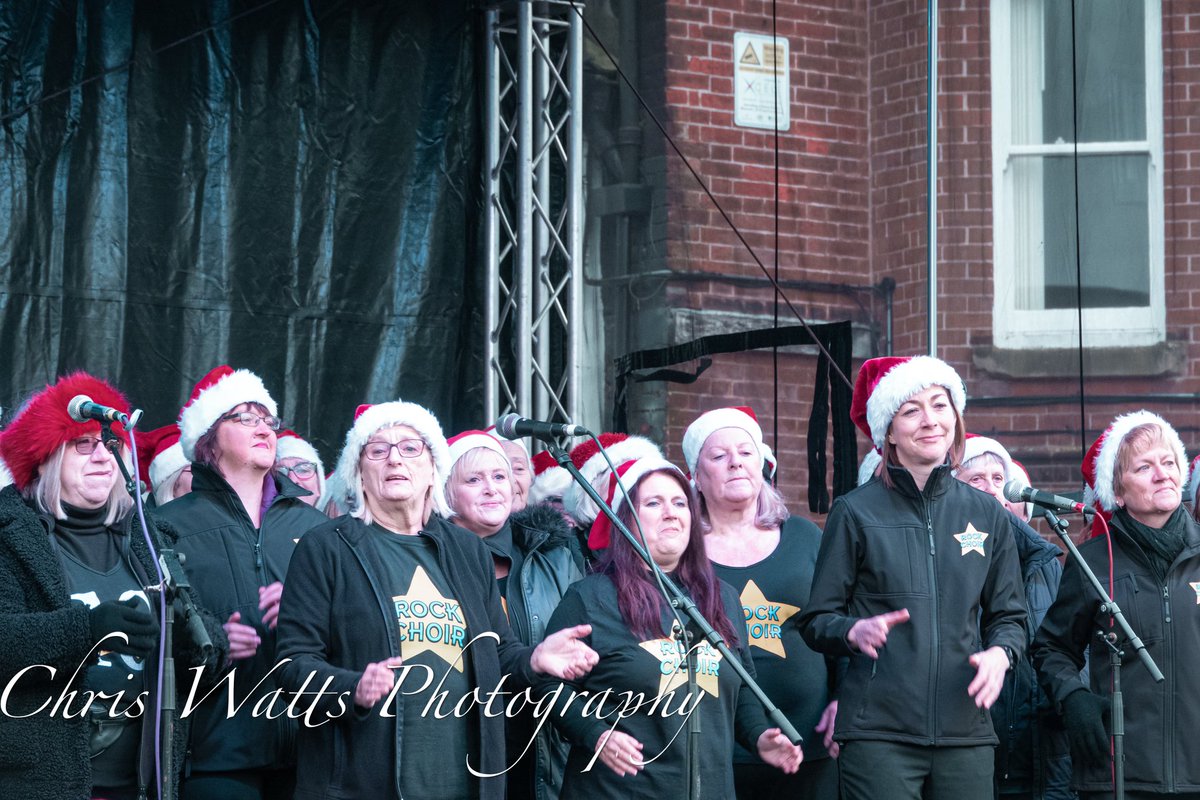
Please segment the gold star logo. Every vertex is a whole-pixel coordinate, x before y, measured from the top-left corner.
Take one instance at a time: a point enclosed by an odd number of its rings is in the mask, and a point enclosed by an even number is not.
[[[741,598],[751,646],[756,646],[781,658],[787,658],[781,636],[782,627],[791,617],[800,611],[799,607],[783,603],[769,601],[754,581],[750,579],[742,591]]]
[[[674,639],[660,638],[641,642],[638,645],[648,652],[659,664],[661,677],[660,681],[659,696],[664,696],[678,687],[687,685],[687,657],[680,653],[678,644]],[[706,692],[713,697],[719,697],[719,686],[718,681],[721,655],[706,642],[702,641],[695,645],[697,668],[697,686],[702,692]]]
[[[1197,604],[1200,605],[1200,582],[1192,582],[1188,585],[1196,592],[1197,596]]]
[[[974,528],[973,523],[968,523],[966,530],[959,534],[955,534],[954,538],[959,541],[961,548],[961,555],[964,556],[971,552],[976,552],[982,556],[986,556],[984,549],[984,541],[988,538],[989,534],[985,532],[981,532]]]
[[[431,652],[459,671],[463,673],[462,652],[466,636],[465,623],[457,600],[443,596],[422,567],[415,568],[407,593],[392,597],[401,641],[401,658],[407,660],[426,651]]]

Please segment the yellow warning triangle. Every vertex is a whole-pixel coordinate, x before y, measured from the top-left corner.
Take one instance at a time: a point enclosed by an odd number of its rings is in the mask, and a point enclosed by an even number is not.
[[[740,63],[752,65],[761,66],[761,62],[758,57],[755,51],[752,43],[748,43],[740,59]]]

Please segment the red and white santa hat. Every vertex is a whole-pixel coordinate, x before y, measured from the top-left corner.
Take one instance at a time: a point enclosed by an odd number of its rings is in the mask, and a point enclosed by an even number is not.
[[[663,470],[674,473],[686,482],[687,478],[679,468],[660,456],[647,456],[618,464],[616,471],[621,483],[610,479],[605,500],[616,514],[627,501],[626,493],[617,488],[622,484],[626,491],[631,491],[644,476],[652,472]],[[588,535],[588,548],[593,551],[606,548],[610,545],[613,533],[612,524],[607,515],[600,513],[592,525]]]
[[[1196,498],[1199,491],[1200,493],[1200,454],[1192,460],[1189,471],[1187,493],[1187,497],[1192,500],[1194,507],[1196,504]]]
[[[61,378],[33,396],[23,407],[0,435],[0,456],[7,466],[18,489],[24,491],[36,477],[38,468],[61,444],[85,436],[100,437],[101,424],[95,421],[76,422],[68,414],[68,405],[76,395],[85,395],[95,403],[114,408],[127,415],[130,411],[129,403],[121,393],[107,382],[83,372],[76,372]],[[128,436],[121,423],[112,423],[112,430],[128,444]]]
[[[178,425],[174,423],[138,435],[139,476],[152,491],[173,474],[190,464],[183,454]]]
[[[266,408],[270,415],[278,416],[277,406],[259,376],[247,370],[241,369],[235,370],[225,364],[213,369],[196,384],[187,403],[181,411],[179,416],[180,440],[184,456],[189,460],[194,460],[196,443],[218,420],[236,406],[245,403],[256,403]]]
[[[773,477],[777,466],[774,454],[765,443],[762,429],[753,410],[748,406],[718,408],[704,413],[691,423],[685,431],[682,442],[684,457],[689,473],[694,476],[700,452],[708,438],[716,431],[727,428],[735,428],[743,430],[750,436],[760,455],[759,470],[764,462],[770,464],[770,472]]]
[[[277,461],[287,458],[300,458],[315,465],[318,478],[318,497],[324,496],[326,488],[326,480],[324,466],[319,454],[315,447],[296,432],[290,429],[284,429],[277,434],[276,457]]]
[[[357,511],[363,501],[359,471],[359,459],[362,449],[373,434],[381,429],[401,425],[412,428],[429,448],[435,471],[432,493],[434,512],[447,519],[452,515],[444,494],[444,484],[452,465],[449,448],[439,422],[430,411],[414,403],[399,400],[372,405],[360,405],[356,411],[354,423],[348,432],[332,480],[338,481],[344,488],[345,500],[349,507],[343,507],[342,511]]]
[[[1169,447],[1173,450],[1181,473],[1179,480],[1183,480],[1182,472],[1188,463],[1184,446],[1175,429],[1161,417],[1147,410],[1141,410],[1117,417],[1090,448],[1081,469],[1085,479],[1093,489],[1095,500],[1102,510],[1110,514],[1117,509],[1114,485],[1117,455],[1123,440],[1135,428],[1145,425],[1156,425],[1160,428]]]
[[[613,433],[603,433],[598,438],[609,458],[615,466],[626,461],[649,457],[663,458],[663,454],[658,446],[644,437]],[[587,440],[571,450],[571,459],[581,474],[603,498],[608,490],[609,467],[594,440]],[[577,483],[572,483],[567,489],[563,496],[564,508],[581,526],[587,526],[597,519],[600,510]]]
[[[531,460],[534,478],[528,493],[528,501],[530,505],[543,502],[550,498],[562,498],[567,489],[572,485],[573,480],[569,472],[559,465],[551,453],[547,449],[534,454]]]
[[[509,459],[499,439],[487,432],[478,430],[468,430],[455,435],[447,440],[450,462],[444,479],[448,481],[454,465],[465,455],[472,450],[482,448],[489,450],[499,455],[505,464],[509,465]]]
[[[860,368],[852,396],[851,417],[858,428],[871,439],[876,448],[882,450],[889,426],[901,405],[915,395],[934,385],[943,386],[960,415],[965,411],[967,397],[962,379],[950,365],[940,359],[930,356],[880,357],[867,360]]]

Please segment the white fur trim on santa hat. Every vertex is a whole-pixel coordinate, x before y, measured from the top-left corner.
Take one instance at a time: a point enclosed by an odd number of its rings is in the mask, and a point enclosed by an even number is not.
[[[555,466],[547,469],[540,474],[536,476],[528,492],[528,504],[532,505],[543,502],[552,497],[561,499],[565,493],[573,483],[570,473],[562,467]]]
[[[13,477],[6,464],[1,458],[0,461],[0,488],[6,487],[14,482]]]
[[[1117,455],[1123,440],[1133,429],[1142,425],[1151,424],[1160,426],[1167,442],[1175,452],[1180,471],[1180,480],[1183,480],[1183,471],[1188,463],[1185,449],[1175,429],[1161,417],[1145,409],[1117,417],[1108,429],[1104,440],[1096,457],[1096,478],[1095,495],[1103,510],[1113,512],[1117,507],[1114,491],[1114,481]]]
[[[858,470],[858,480],[857,485],[863,485],[872,479],[875,475],[882,458],[879,450],[872,448],[863,458]]]
[[[510,461],[499,440],[490,434],[481,432],[471,432],[454,437],[452,441],[448,441],[449,453],[449,468],[444,479],[449,480],[450,473],[457,461],[473,449],[484,448],[497,453],[507,465]]]
[[[1192,463],[1188,479],[1187,494],[1187,498],[1192,500],[1195,507],[1197,493],[1200,488],[1200,456],[1197,456]]]
[[[973,459],[988,453],[992,454],[1000,460],[1004,468],[1006,481],[1013,479],[1013,461],[1007,450],[996,440],[988,437],[976,435],[966,439],[961,464],[965,464]]]
[[[966,392],[961,378],[951,366],[940,359],[929,356],[915,356],[895,366],[880,378],[867,400],[867,418],[874,445],[882,450],[888,428],[900,407],[910,398],[931,386],[940,385],[947,389],[951,400],[961,416],[966,407]]]
[[[196,442],[225,414],[238,405],[245,403],[259,403],[273,416],[278,415],[277,406],[259,376],[247,370],[239,369],[227,374],[214,384],[201,391],[198,396],[181,410],[179,419],[180,441],[184,455],[189,461],[194,460]]]
[[[164,480],[191,463],[184,455],[180,443],[176,442],[168,447],[152,459],[148,469],[148,473],[151,489],[156,489]]]
[[[763,432],[758,422],[743,410],[735,407],[726,407],[712,410],[702,414],[687,427],[682,440],[682,448],[688,471],[694,476],[700,452],[708,438],[719,429],[736,428],[745,431],[757,447],[760,457],[759,470],[765,457]]]
[[[277,437],[276,460],[280,461],[285,458],[300,458],[316,465],[318,480],[318,498],[324,495],[326,488],[325,470],[319,454],[309,442],[296,435],[290,434]]]
[[[631,436],[607,448],[608,457],[615,466],[628,461],[652,457],[662,458],[663,454],[658,446],[648,439],[640,436]],[[567,488],[563,498],[565,510],[582,526],[586,527],[594,521],[599,513],[599,509],[577,483],[573,483]],[[605,497],[608,489],[609,468],[602,452],[590,457],[580,470],[581,475],[593,486],[601,497]]]
[[[440,424],[434,415],[422,406],[404,401],[392,401],[371,406],[358,416],[347,434],[334,475],[345,489],[339,490],[350,507],[341,510],[355,512],[363,501],[361,483],[358,467],[361,450],[373,434],[383,428],[401,425],[408,426],[417,432],[430,450],[435,470],[435,477],[432,489],[434,512],[446,519],[452,516],[444,492],[444,483],[451,467],[449,449]]]

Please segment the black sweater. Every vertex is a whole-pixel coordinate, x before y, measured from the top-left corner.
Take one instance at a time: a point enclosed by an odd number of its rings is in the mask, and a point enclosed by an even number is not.
[[[674,654],[674,642],[643,639],[630,631],[618,610],[616,587],[606,574],[594,574],[571,586],[551,620],[550,631],[581,624],[593,625],[589,643],[601,657],[595,668],[579,680],[545,685],[543,691],[559,691],[551,719],[571,744],[561,797],[578,798],[678,798],[686,789],[685,757],[687,745],[686,717],[677,713],[687,693],[686,668],[674,674],[679,657]],[[739,676],[704,643],[698,647],[698,687],[702,693],[696,712],[701,720],[700,754],[702,798],[730,798],[734,796],[732,761],[735,741],[753,752],[760,735],[769,727],[762,705],[752,693],[744,690]],[[586,772],[600,734],[614,726],[643,744],[643,759],[652,760],[635,776],[619,777],[599,760]],[[732,650],[753,677],[755,668],[746,647],[747,636],[739,599],[731,586],[721,582],[721,599],[739,640]],[[628,697],[637,697],[641,692],[646,704],[635,714],[631,705],[621,710]],[[660,693],[666,697],[655,710],[651,704]],[[569,702],[573,692],[586,691],[588,695]],[[664,610],[664,630],[669,630],[670,618]]]

